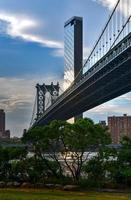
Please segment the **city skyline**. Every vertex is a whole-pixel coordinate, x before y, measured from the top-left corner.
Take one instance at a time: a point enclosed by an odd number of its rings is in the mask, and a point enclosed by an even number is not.
[[[12,134],[16,136],[21,136],[23,128],[28,128],[30,122],[34,99],[35,97],[35,86],[37,82],[47,84],[53,81],[54,83],[58,81],[62,84],[64,70],[63,55],[64,22],[74,15],[83,17],[84,25],[84,58],[87,58],[89,52],[92,48],[107,20],[108,16],[115,4],[115,1],[111,0],[90,0],[86,1],[76,0],[68,1],[70,0],[63,0],[62,3],[58,0],[51,0],[45,1],[39,0],[33,4],[31,4],[31,0],[19,2],[15,0],[11,2],[8,0],[2,0],[0,3],[0,41],[1,45],[0,56],[1,60],[0,69],[1,73],[0,80],[0,108],[5,110],[7,114],[7,125],[8,129],[11,129]],[[89,117],[97,121],[107,118],[107,115],[120,115],[124,113],[131,114],[130,108],[131,94],[129,93],[95,108],[85,113],[85,116]],[[97,19],[99,14],[99,20]]]

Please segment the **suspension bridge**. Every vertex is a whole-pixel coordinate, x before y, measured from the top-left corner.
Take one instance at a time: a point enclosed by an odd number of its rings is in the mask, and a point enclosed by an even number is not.
[[[61,88],[59,84],[55,85],[51,84],[46,86],[45,84],[41,85],[37,84],[37,98],[35,102],[30,127],[32,127],[46,124],[55,119],[66,120],[71,118],[97,106],[121,95],[131,91],[131,0],[118,0],[109,18],[98,39],[88,57],[83,66],[75,78],[72,82],[69,88],[60,95],[59,96],[59,92]],[[45,96],[48,92],[50,95],[51,102],[49,105],[49,101],[45,102]],[[45,105],[38,105],[38,100],[39,98],[39,103],[44,101]],[[81,78],[77,80],[77,78],[81,73]]]

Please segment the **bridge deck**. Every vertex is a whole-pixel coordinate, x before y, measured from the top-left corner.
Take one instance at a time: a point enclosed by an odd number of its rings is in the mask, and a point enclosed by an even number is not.
[[[97,106],[105,102],[121,95],[130,91],[131,91],[131,33],[113,48],[102,58],[91,68],[84,74],[82,78],[78,83],[74,83],[71,87],[60,96],[55,103],[46,110],[44,114],[34,125],[40,125],[48,123],[52,120],[57,119],[66,120],[72,117]]]

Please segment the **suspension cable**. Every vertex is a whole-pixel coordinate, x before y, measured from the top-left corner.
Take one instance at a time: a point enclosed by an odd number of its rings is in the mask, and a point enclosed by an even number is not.
[[[123,31],[130,20],[131,18],[131,14],[124,25],[123,25],[122,29],[114,42],[110,48],[111,49],[112,49],[115,43]]]
[[[94,52],[98,45],[101,40],[102,37],[104,33],[108,27],[109,23],[111,23],[112,18],[115,12],[119,5],[120,2],[121,4],[121,0],[118,0],[113,10],[111,15],[110,15],[109,19],[104,28],[101,34],[94,47],[86,61],[83,66],[78,73],[74,80],[70,86],[71,88],[72,86],[75,82],[80,74],[81,73],[83,72],[83,68],[85,68],[88,62],[90,62],[93,52]],[[110,50],[114,44],[114,40],[113,43],[112,42],[108,50]],[[121,30],[119,31],[122,32],[122,31],[125,26],[124,24],[121,28],[123,29]],[[117,35],[115,41],[116,42],[119,37]],[[99,49],[101,53],[101,46]],[[131,20],[130,19],[130,16],[129,19],[127,21]],[[120,36],[121,34],[119,33],[118,35]],[[111,36],[110,39],[111,41]]]

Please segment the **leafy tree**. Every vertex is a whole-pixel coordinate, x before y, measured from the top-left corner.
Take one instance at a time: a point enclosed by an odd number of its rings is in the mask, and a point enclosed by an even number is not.
[[[17,160],[21,159],[21,160],[25,158],[27,154],[27,152],[26,148],[20,147],[0,147],[0,179],[3,180],[9,180],[12,176],[13,178],[12,169],[12,162],[13,160]]]
[[[105,172],[104,163],[102,159],[101,160],[99,156],[96,156],[87,161],[85,165],[83,167],[83,171],[87,177],[88,183],[91,183],[88,185],[93,186],[101,186],[101,185],[105,180]]]
[[[126,136],[124,136],[121,141],[121,147],[116,149],[112,148],[106,148],[103,152],[102,158],[104,162],[105,170],[108,175],[108,180],[114,182],[121,184],[125,184],[127,185],[131,184],[131,138]]]
[[[91,119],[81,119],[72,124],[70,124],[64,121],[57,120],[53,121],[48,125],[41,127],[37,127],[31,130],[23,136],[23,141],[28,143],[32,145],[36,159],[41,159],[47,167],[51,170],[53,175],[58,178],[62,178],[67,174],[67,170],[73,179],[73,181],[78,183],[81,176],[82,167],[87,160],[91,152],[106,144],[110,142],[109,135],[106,129],[102,128],[100,125],[96,125]],[[54,161],[57,163],[58,171],[54,170],[48,161]]]
[[[41,160],[51,172],[54,177],[58,178],[60,177],[59,174],[50,161],[55,161],[57,162],[57,166],[59,165],[60,168],[60,165],[55,155],[56,150],[58,153],[58,148],[55,142],[56,142],[58,133],[57,133],[54,138],[54,132],[51,132],[52,128],[51,130],[50,125],[48,125],[41,127],[37,127],[28,131],[28,133],[24,134],[22,140],[30,145],[34,153],[35,160],[36,164],[38,160]]]
[[[115,178],[117,182],[126,184],[128,184],[126,185],[131,184],[131,138],[127,136],[124,136],[121,141],[121,143],[122,147],[120,149],[118,153],[118,157],[117,162],[118,162],[117,171],[115,175]]]
[[[65,136],[65,141],[68,147],[68,150],[73,153],[72,154],[71,159],[72,157],[72,161],[70,166],[73,171],[72,173],[74,181],[78,183],[81,176],[81,174],[83,165],[88,161],[90,156],[92,152],[94,152],[100,148],[102,148],[102,146],[109,143],[110,141],[110,139],[107,129],[101,127],[100,125],[96,124],[91,120],[87,118],[86,119],[82,119],[75,121],[77,122],[68,127],[70,128]]]

